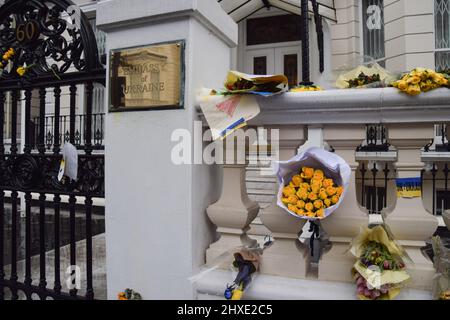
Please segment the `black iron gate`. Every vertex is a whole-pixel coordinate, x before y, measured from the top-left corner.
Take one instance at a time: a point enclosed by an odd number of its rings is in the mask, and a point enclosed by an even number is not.
[[[105,71],[99,60],[95,37],[88,20],[70,0],[8,0],[0,9],[0,51],[1,56],[0,97],[0,122],[2,126],[0,133],[0,301],[6,298],[19,299],[19,293],[29,299],[37,298],[44,299],[94,299],[92,265],[92,228],[93,198],[104,198],[104,155],[95,151],[93,140],[93,88],[95,83],[105,84]],[[86,221],[85,234],[85,272],[86,286],[82,296],[76,288],[65,285],[65,277],[61,275],[60,247],[61,237],[60,214],[63,196],[68,202],[70,227],[67,236],[70,240],[70,265],[75,266],[80,263],[77,251],[75,224],[75,214],[81,200]],[[75,145],[76,107],[82,96],[85,105],[84,144],[78,148],[78,177],[76,181],[65,178],[58,181],[62,144],[60,123],[61,109],[69,110],[69,141]],[[32,257],[31,210],[33,200],[38,202],[38,232],[32,236],[38,238],[38,256]],[[54,130],[52,150],[46,149],[45,120],[49,108],[53,109]],[[54,246],[53,275],[48,275],[45,242],[49,234],[53,237]],[[51,233],[46,230],[46,211],[51,210],[54,221]],[[32,259],[39,259],[39,276],[33,277]],[[22,236],[17,233],[21,213],[25,215]],[[21,262],[18,252],[19,241],[23,242],[24,256]],[[18,275],[18,263],[24,264],[24,277]],[[39,123],[32,123],[33,111],[38,112]],[[5,145],[5,132],[10,132],[9,145]],[[20,126],[25,126],[24,136],[19,139]],[[46,277],[54,279],[52,288],[48,286]],[[6,220],[11,227],[6,233]],[[5,297],[6,288],[11,295]],[[19,115],[19,110],[24,110],[24,115]],[[33,148],[36,139],[37,151]]]

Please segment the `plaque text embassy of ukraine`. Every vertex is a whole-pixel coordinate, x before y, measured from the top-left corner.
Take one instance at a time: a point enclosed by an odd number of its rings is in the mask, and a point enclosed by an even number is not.
[[[143,47],[135,48],[112,50],[110,60],[111,65],[110,84],[110,111],[126,111],[148,109],[176,109],[183,108],[184,76],[184,41],[176,41],[176,42],[156,44]]]

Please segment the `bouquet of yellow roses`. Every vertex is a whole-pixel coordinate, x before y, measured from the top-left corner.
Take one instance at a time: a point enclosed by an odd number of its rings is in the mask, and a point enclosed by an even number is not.
[[[447,86],[449,85],[449,81],[444,74],[442,74],[430,69],[420,68],[415,68],[410,72],[403,75],[400,80],[398,80],[392,83],[392,86],[410,95],[417,95],[422,92],[426,92],[436,88]]]
[[[347,163],[339,156],[320,148],[313,147],[285,162],[278,162],[277,177],[280,185],[277,204],[284,209],[290,214],[303,219],[313,220],[325,218],[338,208],[341,203],[348,186],[351,174],[351,170]]]

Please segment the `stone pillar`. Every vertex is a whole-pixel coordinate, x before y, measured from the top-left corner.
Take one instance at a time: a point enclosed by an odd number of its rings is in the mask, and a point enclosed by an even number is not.
[[[420,289],[431,290],[432,280],[435,272],[432,261],[424,256],[420,249],[426,245],[425,241],[429,239],[434,233],[438,226],[438,222],[437,218],[431,215],[424,209],[421,198],[398,198],[395,210],[384,220],[389,227],[395,238],[404,248],[412,260],[412,263],[406,261],[407,272],[411,275],[412,281],[409,285],[409,287]]]
[[[270,206],[263,210],[261,217],[262,223],[272,232],[273,244],[269,247],[265,249],[262,258],[260,268],[261,273],[294,278],[306,278],[309,269],[310,259],[310,252],[308,246],[301,243],[299,237],[303,228],[307,221],[291,216],[284,210],[278,206],[275,200]]]
[[[256,240],[249,238],[246,232],[249,230],[249,224],[257,217],[259,210],[259,204],[248,199],[245,180],[245,165],[223,165],[223,190],[219,201],[211,205],[207,209],[208,218],[217,226],[217,231],[220,235],[219,240],[209,246],[206,252],[206,257],[207,263],[214,263],[216,258],[228,251],[241,246],[252,248],[257,246]],[[228,269],[233,259],[231,254],[226,260],[221,261],[221,267]]]
[[[185,54],[184,109],[170,110],[107,113],[106,118],[106,139],[107,151],[105,155],[106,201],[106,245],[108,298],[115,299],[118,292],[126,288],[132,288],[141,293],[144,299],[195,299],[195,290],[188,278],[198,272],[199,267],[205,263],[205,250],[212,240],[214,233],[206,214],[206,207],[220,197],[220,167],[203,164],[193,165],[194,151],[192,135],[197,118],[196,105],[196,92],[201,86],[222,87],[230,62],[230,48],[237,44],[237,26],[216,1],[204,0],[111,0],[99,2],[97,6],[97,24],[106,34],[107,50],[142,46],[170,41],[185,40],[186,44]],[[186,135],[181,142],[186,145],[187,163],[179,165],[173,163],[171,155],[174,147],[181,143],[172,141],[175,130]],[[106,86],[107,95],[111,94],[108,81]]]
[[[355,174],[357,167],[355,160],[355,152],[356,148],[364,138],[364,128],[359,126],[335,126],[324,129],[324,138],[335,150],[335,152],[345,159],[352,169],[352,173],[348,190],[344,199],[339,208],[328,217],[321,221],[321,225],[328,235],[332,245],[330,250],[324,253],[319,263],[319,267],[318,274],[319,280],[339,281],[352,282],[351,271],[352,267],[356,260],[349,250],[352,239],[359,234],[361,227],[367,227],[369,220],[368,216],[358,204],[355,185],[356,185]]]

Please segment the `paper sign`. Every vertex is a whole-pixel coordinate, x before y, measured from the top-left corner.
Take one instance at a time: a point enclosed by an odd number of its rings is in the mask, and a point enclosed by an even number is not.
[[[66,176],[73,180],[77,180],[78,164],[78,152],[75,146],[67,142],[62,149],[63,159],[61,162],[60,168],[58,176],[58,180],[61,181],[63,176]]]

